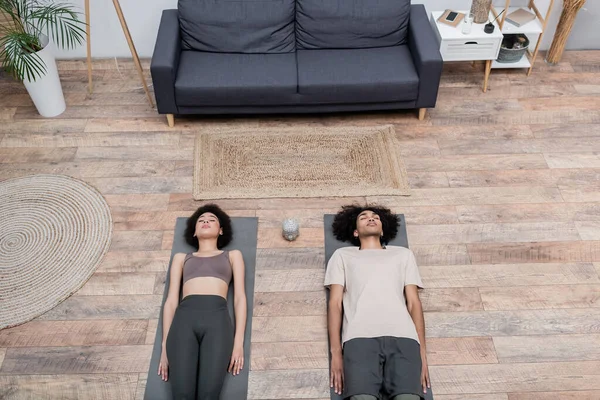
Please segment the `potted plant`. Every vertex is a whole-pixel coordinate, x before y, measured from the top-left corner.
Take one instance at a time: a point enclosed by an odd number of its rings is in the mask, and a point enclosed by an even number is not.
[[[54,2],[50,0],[0,0],[0,13],[4,14],[9,22],[0,26],[0,59],[6,72],[15,78],[23,82],[39,113],[45,117],[53,117],[61,114],[66,107],[55,59],[54,45],[64,49],[72,48],[84,41],[85,32],[84,28],[85,24],[78,19],[78,15],[69,4]]]

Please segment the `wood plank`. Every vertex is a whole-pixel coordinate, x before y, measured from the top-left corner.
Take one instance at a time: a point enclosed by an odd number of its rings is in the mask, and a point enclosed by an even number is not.
[[[168,176],[166,177],[155,176],[151,177],[124,177],[102,178],[89,178],[86,180],[104,194],[146,194],[191,193],[192,189],[192,179],[185,177],[174,177]]]
[[[83,131],[87,123],[87,119],[83,118],[65,120],[48,118],[50,119],[30,120],[14,120],[9,124],[0,124],[0,133],[7,134],[45,133],[75,133]],[[0,84],[0,88],[3,87],[4,83]]]
[[[80,290],[75,293],[76,296],[95,296],[99,295],[103,296],[110,295],[144,295],[153,294],[154,286],[157,274],[155,273],[95,273],[85,285]]]
[[[575,124],[584,123],[600,123],[600,110],[594,110],[564,109],[556,111],[533,111],[518,113],[507,111],[502,112],[476,113],[469,113],[440,115],[436,114],[436,118],[431,119],[434,125],[458,125],[463,124],[476,126],[491,125],[495,125],[503,123],[520,125],[527,124],[559,124],[571,123]]]
[[[408,179],[410,187],[415,188],[428,188],[447,187],[449,186],[448,179],[445,172],[408,172]]]
[[[170,194],[130,194],[126,195],[104,195],[104,197],[107,201],[113,212],[153,211],[160,211],[167,210],[169,202]]]
[[[149,345],[153,345],[155,341],[158,325],[159,320],[157,319],[149,319],[148,322],[145,340],[144,343],[145,344]]]
[[[518,337],[495,337],[493,341],[500,363],[545,362],[586,361],[596,361],[600,360],[600,335],[596,334],[589,335],[569,335]]]
[[[568,222],[540,222],[536,223],[479,224],[429,225],[411,225],[406,228],[411,242],[417,244],[424,244],[481,243],[512,242],[559,241],[579,240],[580,236],[574,223]]]
[[[22,325],[0,331],[0,347],[38,347],[112,345],[127,345],[144,344],[148,324],[147,320],[99,320],[77,321],[34,321]]]
[[[600,202],[600,187],[596,186],[591,187],[572,188],[564,187],[559,187],[562,196],[566,202]]]
[[[548,153],[544,155],[548,164],[549,168],[600,168],[600,155],[591,153]]]
[[[518,263],[537,262],[591,262],[600,261],[600,241],[560,242],[513,243],[488,243],[466,244],[472,264]]]
[[[459,366],[438,366],[430,368],[431,381],[435,382],[436,394],[459,393],[505,393],[510,391],[517,392],[554,391],[587,390],[596,390],[600,388],[600,362],[596,361],[586,362],[536,363],[514,364],[490,364]]]
[[[450,186],[455,187],[477,187],[500,186],[551,186],[572,187],[580,185],[596,185],[600,184],[600,169],[582,169],[552,169],[530,170],[483,171],[451,171],[447,173]]]
[[[575,224],[580,235],[583,240],[600,240],[600,221],[576,221]]]
[[[600,148],[598,141],[593,138],[583,137],[565,138],[520,139],[500,140],[439,140],[440,148],[443,155],[461,155],[490,154],[518,154],[541,153],[581,153],[598,151]]]
[[[476,288],[442,288],[440,289],[426,289],[420,293],[420,298],[425,312],[440,312],[444,311],[453,312],[467,311],[484,310],[479,292]]]
[[[558,111],[571,108],[575,108],[579,110],[595,110],[600,108],[600,98],[596,96],[584,96],[570,97],[564,96],[566,97],[551,97],[532,99],[523,99],[519,100],[519,103],[524,110],[527,111],[553,110]]]
[[[35,347],[13,348],[8,349],[0,373],[2,375],[39,374],[63,374],[86,373],[94,374],[111,373],[137,373],[146,372],[149,365],[152,349],[152,345],[139,345],[131,346],[96,346],[74,347]]]
[[[444,115],[455,113],[484,113],[494,111],[511,111],[520,112],[524,111],[523,106],[519,100],[510,98],[488,98],[487,101],[481,101],[481,99],[465,98],[455,98],[451,101],[441,102],[435,105],[435,114]]]
[[[252,346],[251,371],[277,370],[319,369],[325,369],[329,368],[328,349],[328,343],[326,342],[262,343],[253,343]]]
[[[583,391],[573,390],[568,392],[560,391],[549,392],[513,393],[508,393],[508,400],[596,400],[600,398],[600,390],[592,391]]]
[[[163,116],[155,115],[157,116],[141,117],[123,117],[115,118],[95,116],[91,117],[85,127],[85,132],[124,132],[128,131],[141,132],[164,131],[168,128],[166,120]],[[206,128],[210,126],[221,127],[225,121],[228,127],[237,126],[242,127],[254,127],[258,126],[258,118],[245,118],[229,116],[221,118],[215,118],[211,116],[187,116],[177,118],[177,122],[176,129],[183,132],[196,131],[201,127]],[[127,92],[127,90],[122,90],[112,85],[105,85],[105,88],[100,87],[98,93],[104,93]],[[137,81],[137,75],[134,79]]]
[[[254,307],[253,314],[255,317],[292,316],[324,316],[327,312],[326,296],[324,290],[310,292],[256,292],[254,299]]]
[[[452,395],[454,394],[446,395],[438,395],[436,392],[435,400],[509,400],[508,394],[504,393],[486,394],[468,394]]]
[[[327,341],[327,324],[326,315],[320,316],[302,316],[260,317],[253,318],[252,337],[252,343],[258,343],[287,342],[310,342]]]
[[[63,148],[0,148],[0,164],[32,163],[49,162],[69,162],[74,160],[77,148],[71,148],[65,147]]]
[[[600,333],[600,327],[596,322],[600,316],[600,309],[595,308],[591,309],[557,309],[535,310],[499,311],[484,311],[429,313],[425,314],[427,337],[435,337],[510,336],[526,336],[568,334],[595,334]]]
[[[467,338],[431,338],[426,340],[427,354],[427,360],[429,365],[449,365],[472,364],[480,364],[497,363],[498,361],[492,338],[480,337],[469,337]]]
[[[250,374],[248,386],[248,399],[255,400],[294,399],[304,399],[329,398],[329,373],[327,369],[313,369],[309,370],[289,370],[257,371]]]
[[[440,151],[437,140],[432,138],[410,139],[404,138],[401,133],[395,135],[399,140],[398,146],[398,150],[401,156],[405,157],[414,156],[436,156],[440,155]]]
[[[89,374],[67,375],[63,374],[57,375],[35,375],[25,374],[23,375],[0,375],[0,398],[15,400],[53,400],[59,398],[63,400],[74,400],[87,399],[94,400],[109,399],[130,400],[134,399],[138,374]]]
[[[475,126],[464,126],[460,125],[452,126],[414,126],[408,129],[402,126],[396,127],[396,137],[399,139],[415,139],[424,138],[448,140],[454,139],[456,140],[479,139],[501,139],[532,138],[533,134],[529,125],[515,125],[499,124],[484,130]],[[475,92],[481,92],[480,88],[476,88]]]
[[[435,157],[408,157],[404,158],[407,169],[412,172],[458,171],[481,170],[498,170],[521,169],[542,169],[548,167],[543,155],[539,154],[482,154],[480,155],[443,155]]]
[[[180,194],[176,193],[170,195],[168,203],[168,210],[173,211],[189,211],[193,213],[195,211],[200,207],[214,201],[197,201],[193,199],[191,194]],[[255,199],[226,199],[222,200],[219,200],[219,205],[225,212],[232,209],[237,210],[255,210],[258,206],[259,200]]]
[[[317,269],[298,269],[276,270],[262,270],[256,271],[255,292],[277,292],[300,291],[313,291],[324,290],[323,285],[325,277],[325,268]]]
[[[147,381],[148,375],[146,374],[140,373],[138,376],[138,383],[136,389],[135,396],[135,400],[144,400]]]
[[[165,161],[156,162],[152,161],[116,162],[87,162],[66,162],[57,164],[53,162],[45,163],[23,163],[8,165],[0,170],[0,178],[6,179],[16,177],[35,174],[61,174],[79,178],[112,177],[110,178],[129,177],[160,176],[169,175],[173,174],[173,162]]]
[[[411,245],[411,248],[415,255],[415,257],[419,266],[470,264],[471,262],[467,250],[466,245],[462,244],[451,244],[449,245],[439,244],[433,245]]]
[[[600,307],[600,283],[595,284],[581,285],[526,286],[528,287],[483,287],[479,288],[483,304],[485,310],[509,310],[532,309],[581,308]]]
[[[257,249],[256,266],[257,271],[262,270],[267,270],[280,269],[284,270],[291,269],[314,269],[325,268],[325,257],[323,247],[315,247],[311,248],[294,248],[284,249],[280,248],[270,249]]]
[[[496,205],[456,206],[459,222],[462,223],[498,223],[521,222],[567,221],[600,221],[600,203],[570,203],[524,204]]]
[[[37,318],[37,320],[92,320],[135,319],[147,319],[158,318],[162,302],[162,296],[158,295],[135,295],[111,296],[100,295],[96,296],[72,296],[48,312]]]
[[[258,248],[277,248],[310,247],[316,247],[323,246],[324,240],[324,230],[321,228],[300,228],[300,233],[297,239],[293,241],[288,241],[282,237],[282,228],[263,228],[259,227],[258,232]]]
[[[162,146],[108,147],[93,147],[81,147],[77,149],[76,158],[80,160],[121,160],[125,159],[131,161],[137,160],[154,161],[175,161],[183,159],[193,160],[193,150],[189,149],[182,149],[177,146]]]
[[[322,209],[299,209],[285,210],[281,209],[271,210],[257,210],[256,215],[259,220],[259,226],[266,228],[277,228],[281,229],[282,223],[285,219],[290,218],[297,220],[300,227],[323,228],[324,220],[324,214],[333,213],[337,212],[338,208]]]
[[[162,272],[167,270],[170,261],[171,253],[170,251],[159,250],[161,251],[111,251],[107,253],[95,272]]]
[[[600,94],[600,85],[574,85],[574,87],[577,93],[586,95],[593,94]]]
[[[451,224],[458,223],[458,217],[456,211],[456,207],[452,206],[426,206],[424,207],[391,207],[391,211],[405,216],[406,224],[411,225],[445,224]]]
[[[442,101],[452,101],[457,98],[465,98],[478,99],[482,101],[489,99],[519,99],[536,98],[554,96],[571,96],[581,94],[576,89],[576,85],[571,82],[559,83],[560,82],[537,86],[513,86],[515,85],[497,87],[495,86],[488,88],[487,92],[482,92],[481,87],[457,88],[440,88],[438,98]]]
[[[6,352],[7,349],[4,348],[0,348],[0,368],[1,368]]]
[[[128,105],[126,108],[121,105],[84,106],[74,105],[69,105],[61,116],[62,119],[75,118],[94,118],[109,117],[113,118],[124,117],[153,117],[160,118],[155,109],[150,108],[147,104],[143,105]],[[14,119],[32,119],[43,118],[37,111],[35,107],[31,106],[30,107],[22,106],[17,108]],[[65,92],[69,92],[70,87],[81,89],[80,85],[71,85],[70,82],[64,82]]]
[[[17,110],[17,107],[0,107],[0,121],[12,121]],[[10,103],[5,103],[8,104]]]
[[[389,207],[416,206],[430,206],[459,205],[500,204],[546,203],[563,202],[561,192],[556,188],[551,188],[532,186],[530,187],[507,187],[475,188],[455,188],[417,189],[413,189],[411,196],[405,196],[387,197],[381,196],[375,197],[368,197],[367,202],[372,203],[385,204]]]
[[[534,137],[539,138],[548,138],[571,137],[595,137],[600,136],[600,133],[598,129],[598,124],[557,124],[553,125],[532,125],[531,127]]]
[[[110,132],[106,133],[98,132],[93,133],[77,132],[58,133],[52,132],[50,133],[32,133],[26,134],[20,133],[6,133],[5,137],[0,143],[0,147],[91,147],[114,146],[174,146],[178,144],[180,137],[179,133],[169,132]]]
[[[114,231],[110,248],[110,251],[137,250],[144,250],[148,251],[157,250],[161,250],[163,232],[159,231]]]
[[[588,284],[600,284],[600,278],[592,263],[526,263],[523,264],[460,265],[420,266],[420,272],[426,288],[465,287],[507,287],[518,286]]]

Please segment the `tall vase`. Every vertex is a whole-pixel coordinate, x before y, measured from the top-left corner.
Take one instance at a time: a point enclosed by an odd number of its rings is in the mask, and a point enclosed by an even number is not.
[[[34,80],[24,79],[23,83],[31,98],[39,114],[44,117],[55,117],[63,113],[66,109],[66,105],[56,63],[54,55],[54,45],[44,34],[40,39],[43,49],[36,53],[41,59],[45,66],[45,73]]]
[[[473,22],[479,24],[485,23],[488,21],[491,8],[492,0],[473,0],[472,3],[470,13],[473,14]]]
[[[587,0],[563,0],[563,8],[552,43],[545,59],[548,64],[557,64],[561,59],[566,46],[567,41],[574,24],[577,14]]]

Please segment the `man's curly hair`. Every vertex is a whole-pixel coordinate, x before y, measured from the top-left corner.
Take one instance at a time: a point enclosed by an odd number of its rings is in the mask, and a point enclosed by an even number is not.
[[[188,218],[187,222],[187,226],[184,234],[186,242],[197,249],[199,245],[198,239],[194,236],[196,228],[196,223],[201,215],[207,212],[214,214],[217,218],[224,235],[218,236],[217,243],[217,248],[221,249],[229,244],[233,238],[233,234],[231,220],[228,214],[223,211],[220,207],[215,204],[207,204],[198,208],[193,215]]]
[[[391,210],[385,207],[373,205],[359,205],[358,204],[342,206],[341,210],[335,215],[332,227],[333,232],[336,239],[345,242],[351,242],[353,245],[360,246],[360,239],[354,236],[354,232],[357,228],[357,218],[362,212],[367,210],[372,211],[379,216],[382,224],[383,235],[380,239],[381,243],[385,245],[395,238],[398,232],[399,223],[399,217],[391,212]]]

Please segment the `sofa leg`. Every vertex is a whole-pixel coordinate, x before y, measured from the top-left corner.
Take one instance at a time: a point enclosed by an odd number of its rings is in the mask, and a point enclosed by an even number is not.
[[[424,120],[426,114],[426,110],[428,109],[424,108],[420,108],[419,111],[419,117],[418,115],[419,120]]]
[[[174,114],[167,114],[167,118],[168,126],[172,128],[173,126],[174,128]]]

